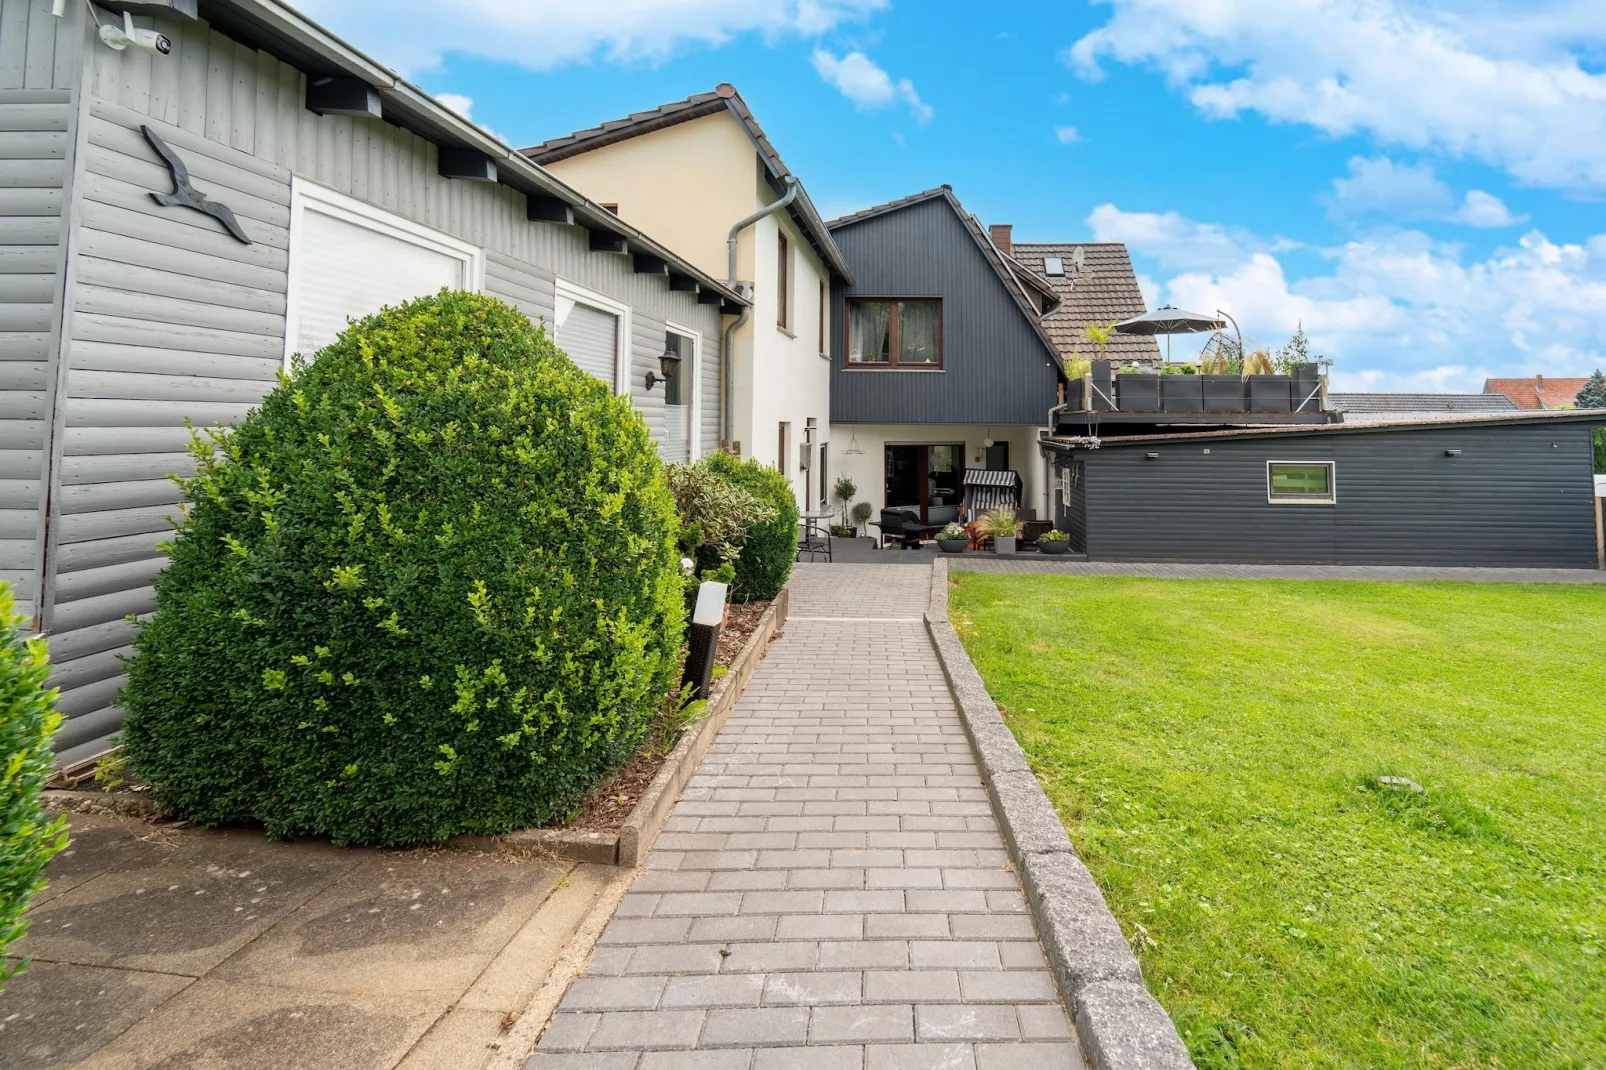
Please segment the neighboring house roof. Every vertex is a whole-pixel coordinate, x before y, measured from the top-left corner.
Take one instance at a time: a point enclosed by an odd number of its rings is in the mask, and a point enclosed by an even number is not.
[[[1596,410],[1546,410],[1424,415],[1416,414],[1401,414],[1391,417],[1331,424],[1254,426],[1212,430],[1179,430],[1136,435],[1108,436],[1097,440],[1101,449],[1132,443],[1272,435],[1298,435],[1373,432],[1383,430],[1407,430],[1441,428],[1446,425],[1513,425],[1531,422],[1549,421],[1606,425],[1606,415]],[[1059,449],[1090,447],[1094,441],[1085,436],[1056,436],[1040,440],[1046,445]]]
[[[266,52],[312,75],[349,76],[365,82],[377,92],[382,104],[384,121],[412,132],[441,148],[467,149],[484,155],[496,165],[496,182],[532,196],[554,198],[569,206],[576,225],[624,238],[629,252],[664,260],[674,272],[694,278],[701,289],[718,293],[726,306],[744,306],[752,303],[737,291],[709,275],[502,142],[498,136],[449,109],[392,70],[352,46],[295,9],[277,0],[208,0],[200,12],[212,29]]]
[[[1064,360],[1098,358],[1098,347],[1085,336],[1084,329],[1089,325],[1107,325],[1148,311],[1125,245],[1117,243],[1014,243],[1012,252],[1015,260],[1027,268],[1034,278],[1054,290],[1061,302],[1045,319],[1046,330]],[[1138,362],[1158,364],[1162,353],[1154,336],[1116,335],[1110,339],[1104,357],[1119,364]],[[1059,257],[1064,265],[1064,276],[1048,276],[1044,263],[1045,257]],[[1073,266],[1074,249],[1083,249],[1084,265],[1078,273]]]
[[[966,211],[953,192],[951,185],[944,185],[881,204],[829,221],[826,227],[834,231],[933,200],[945,200],[956,214],[1050,354],[1058,357],[1062,356],[1044,327],[1044,310],[1056,307],[1058,299],[1052,289],[1023,269],[1023,265],[999,250],[974,215]]]
[[[549,140],[519,151],[539,164],[549,164],[679,124],[727,111],[743,126],[770,175],[776,194],[784,191],[786,178],[798,181],[799,196],[787,210],[824,263],[844,280],[851,281],[851,273],[841,252],[836,247],[801,182],[788,169],[734,86],[724,82],[712,90]]]
[[[1343,393],[1330,391],[1327,396],[1330,409],[1353,414],[1382,414],[1393,413],[1434,414],[1450,412],[1493,412],[1517,410],[1518,406],[1509,397],[1496,393],[1468,394],[1442,393],[1389,393],[1371,392]]]
[[[1533,378],[1516,378],[1486,379],[1483,388],[1484,394],[1501,394],[1511,399],[1520,410],[1552,409],[1573,404],[1577,393],[1587,382],[1588,378],[1556,378],[1537,376]]]

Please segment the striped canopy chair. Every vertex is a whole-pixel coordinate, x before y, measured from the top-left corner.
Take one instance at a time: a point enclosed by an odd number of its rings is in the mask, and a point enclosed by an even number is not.
[[[1001,506],[1010,506],[1019,510],[1022,499],[1022,480],[1018,473],[1012,470],[966,469],[962,480],[963,497],[963,517],[968,524],[986,513]]]

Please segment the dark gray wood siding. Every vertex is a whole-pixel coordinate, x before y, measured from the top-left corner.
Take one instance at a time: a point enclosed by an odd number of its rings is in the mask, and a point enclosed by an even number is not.
[[[1046,347],[949,203],[940,197],[850,224],[831,232],[857,280],[853,287],[834,286],[831,315],[831,418],[833,423],[1042,425],[1056,400],[1057,376]],[[845,301],[851,297],[940,297],[943,302],[943,372],[845,369]]]
[[[1399,429],[1333,434],[1251,435],[1238,439],[1112,444],[1076,455],[1085,462],[1087,551],[1094,560],[1192,560],[1236,562],[1595,567],[1590,437],[1584,424],[1555,424]],[[1274,505],[1267,502],[1266,467],[1268,460],[1335,462],[1336,505]]]

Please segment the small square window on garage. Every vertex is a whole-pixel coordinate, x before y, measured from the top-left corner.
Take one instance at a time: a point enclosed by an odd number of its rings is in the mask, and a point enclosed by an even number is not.
[[[1268,499],[1273,504],[1331,504],[1335,502],[1334,464],[1330,462],[1310,461],[1267,461]]]
[[[297,352],[309,358],[345,329],[348,321],[441,289],[477,291],[483,280],[483,253],[478,247],[402,217],[298,178],[292,184],[289,286],[287,312],[286,360]]]

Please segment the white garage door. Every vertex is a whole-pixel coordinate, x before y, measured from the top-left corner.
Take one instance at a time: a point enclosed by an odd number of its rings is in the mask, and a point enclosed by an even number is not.
[[[446,288],[478,290],[482,280],[482,252],[472,245],[329,190],[296,179],[293,192],[286,357],[298,352],[309,358],[343,331],[348,321],[370,314],[381,308]]]

